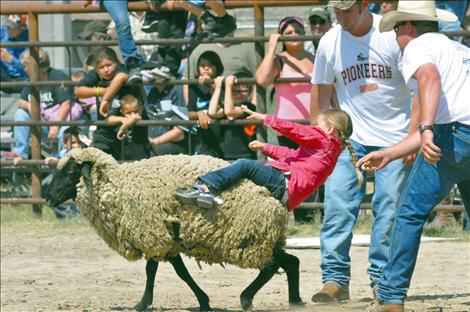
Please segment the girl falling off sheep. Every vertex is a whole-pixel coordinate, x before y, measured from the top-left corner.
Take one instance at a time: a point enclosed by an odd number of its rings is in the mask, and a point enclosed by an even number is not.
[[[331,173],[344,146],[351,152],[353,165],[356,161],[356,155],[348,139],[352,133],[352,125],[350,117],[346,112],[339,110],[328,110],[319,115],[315,126],[298,124],[272,116],[252,111],[243,105],[242,110],[249,115],[248,119],[261,120],[265,126],[269,126],[300,145],[295,149],[282,146],[278,146],[256,141],[250,143],[249,148],[255,151],[260,151],[274,160],[261,164],[251,159],[241,159],[224,168],[216,170],[198,178],[198,182],[189,189],[175,191],[175,197],[184,204],[196,204],[202,208],[211,208],[224,203],[218,195],[236,184],[244,178],[248,178],[258,185],[266,187],[271,195],[283,203],[290,212],[312,194],[326,179]],[[356,167],[359,187],[362,183],[362,176]]]

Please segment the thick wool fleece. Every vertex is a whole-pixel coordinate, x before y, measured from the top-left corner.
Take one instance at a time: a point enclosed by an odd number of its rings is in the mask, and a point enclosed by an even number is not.
[[[142,257],[164,260],[165,256],[181,253],[207,263],[225,263],[232,264],[245,268],[263,268],[271,262],[274,248],[281,248],[285,242],[285,233],[288,217],[287,209],[278,201],[272,197],[264,187],[260,187],[248,180],[244,180],[238,185],[222,193],[221,198],[225,201],[220,207],[212,209],[202,209],[196,206],[183,206],[174,198],[175,189],[190,187],[198,177],[211,171],[229,165],[226,161],[206,156],[167,155],[120,165],[110,156],[95,148],[73,150],[59,162],[59,169],[72,157],[78,163],[89,162],[93,163],[90,182],[85,182],[83,176],[77,187],[77,203],[83,214],[109,246],[128,260],[135,260]]]

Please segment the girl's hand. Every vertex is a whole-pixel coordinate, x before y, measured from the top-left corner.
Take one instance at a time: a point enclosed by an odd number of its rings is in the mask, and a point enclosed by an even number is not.
[[[109,109],[109,102],[106,100],[102,100],[100,104],[100,107],[99,111],[102,116],[106,117],[108,115]]]
[[[228,86],[233,86],[236,82],[236,77],[232,75],[231,75],[225,78],[225,85]]]
[[[246,105],[241,105],[241,107],[242,111],[250,115],[247,118],[247,119],[262,120],[260,121],[265,120],[265,119],[267,115],[252,111],[253,110],[248,109]]]
[[[374,173],[387,165],[391,160],[386,154],[383,149],[378,151],[375,151],[368,154],[363,157],[356,162],[356,167],[368,172]]]
[[[204,129],[208,129],[208,125],[209,125],[211,120],[206,112],[202,111],[198,111],[200,112],[197,112],[198,116],[198,121],[200,126]]]
[[[261,142],[259,141],[255,140],[251,142],[250,142],[248,147],[252,150],[254,151],[263,150],[266,144],[266,143]]]
[[[281,34],[276,33],[271,35],[268,44],[268,51],[270,51],[274,52],[276,50],[279,38],[281,37]]]
[[[214,79],[214,83],[215,87],[220,89],[221,88],[223,83],[225,79],[225,77],[221,76],[219,76]]]
[[[203,76],[199,76],[198,79],[198,83],[201,85],[203,85],[207,83],[207,80],[208,82],[211,78],[210,77],[206,75],[201,75]]]

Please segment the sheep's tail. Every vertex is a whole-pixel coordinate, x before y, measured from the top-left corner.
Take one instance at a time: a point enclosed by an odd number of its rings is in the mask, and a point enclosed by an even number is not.
[[[118,166],[117,161],[110,155],[96,148],[90,147],[89,148],[77,149],[73,149],[62,158],[59,162],[57,167],[60,169],[65,165],[70,158],[72,158],[79,164],[87,162],[91,162],[95,166],[108,166],[106,167]]]

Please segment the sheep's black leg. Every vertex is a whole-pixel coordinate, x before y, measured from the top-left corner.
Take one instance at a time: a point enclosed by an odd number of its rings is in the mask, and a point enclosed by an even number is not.
[[[288,283],[289,303],[292,305],[303,305],[305,304],[300,297],[299,288],[299,266],[300,260],[295,256],[287,253],[281,249],[275,252],[274,257],[279,264],[282,269],[286,272]]]
[[[168,261],[172,264],[177,274],[191,289],[196,296],[200,306],[200,311],[212,311],[209,305],[209,298],[205,292],[198,286],[191,276],[186,267],[180,255],[173,257],[168,257]]]
[[[278,262],[274,259],[272,263],[267,267],[261,271],[254,281],[241,293],[240,298],[241,306],[244,311],[250,309],[252,306],[252,302],[255,295],[273,276],[276,273],[280,266]]]
[[[152,304],[153,300],[153,295],[154,283],[156,274],[158,267],[158,262],[150,258],[147,262],[146,267],[146,275],[147,277],[145,290],[142,298],[138,304],[133,308],[138,311],[142,311],[144,310]]]

